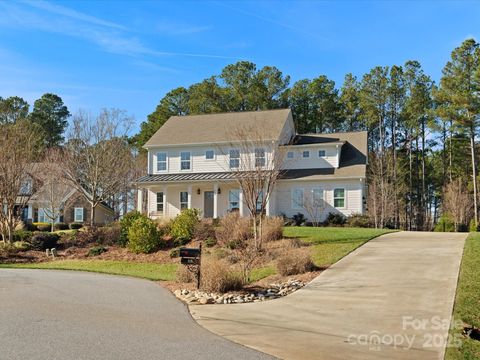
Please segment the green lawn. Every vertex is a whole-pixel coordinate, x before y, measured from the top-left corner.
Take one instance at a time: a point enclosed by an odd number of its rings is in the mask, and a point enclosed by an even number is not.
[[[0,268],[19,268],[42,269],[71,270],[76,270],[130,276],[154,280],[174,280],[178,264],[133,263],[135,262],[121,261],[95,260],[60,260],[42,263],[20,264],[0,264]]]
[[[453,315],[453,320],[460,320],[469,325],[480,328],[480,233],[471,233],[466,241],[462,261],[457,289]],[[451,329],[449,343],[454,344],[457,339],[460,339],[462,343],[460,347],[450,346],[447,348],[445,360],[467,360],[480,359],[480,341],[462,337],[462,329]]]
[[[336,262],[355,249],[371,239],[387,233],[392,232],[392,230],[384,229],[352,228],[332,227],[286,227],[283,234],[287,237],[295,237],[309,243],[313,244],[312,258],[316,266],[321,267],[326,267]]]

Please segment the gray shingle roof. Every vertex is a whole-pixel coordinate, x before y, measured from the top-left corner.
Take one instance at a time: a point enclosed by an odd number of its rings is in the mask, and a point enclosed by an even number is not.
[[[192,144],[197,144],[241,140],[232,138],[232,129],[236,126],[240,126],[248,128],[253,127],[262,130],[262,136],[269,140],[274,140],[278,139],[287,120],[291,113],[291,109],[280,109],[279,110],[257,111],[183,116],[172,116],[167,121],[147,142],[144,147],[175,145]]]

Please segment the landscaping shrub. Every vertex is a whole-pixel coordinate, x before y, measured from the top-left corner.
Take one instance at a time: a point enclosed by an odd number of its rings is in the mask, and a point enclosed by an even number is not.
[[[89,244],[99,243],[98,242],[99,236],[99,232],[97,227],[93,226],[92,227],[88,226],[90,227],[85,227],[80,231],[76,232],[76,246],[85,246]]]
[[[105,245],[111,245],[118,244],[120,240],[121,232],[120,224],[117,222],[115,222],[103,227],[97,228],[98,235],[97,236],[97,243]]]
[[[283,236],[283,227],[284,221],[282,217],[266,217],[262,222],[262,241],[268,242],[269,241],[280,240]]]
[[[453,221],[446,215],[442,215],[435,226],[434,229],[435,232],[453,232],[455,231],[455,227]]]
[[[13,244],[0,242],[0,257],[7,257],[14,253],[18,251]]]
[[[296,249],[298,250],[290,251],[286,252],[279,257],[276,262],[276,267],[279,274],[283,276],[287,276],[305,273],[305,272],[312,271],[315,267],[311,259],[310,252],[306,249]]]
[[[51,224],[46,222],[36,222],[32,224],[38,229],[38,231],[46,232],[51,230]]]
[[[475,221],[476,220],[472,219],[469,224],[469,231],[472,232],[476,232],[480,229],[477,228],[479,227],[475,225]]]
[[[57,231],[65,230],[69,229],[69,226],[67,224],[63,223],[57,223],[55,224],[54,225],[54,230]]]
[[[135,253],[150,253],[155,251],[161,247],[162,243],[156,224],[151,220],[143,216],[137,219],[133,222],[129,228],[128,233],[128,241],[127,246],[129,250]]]
[[[204,243],[206,247],[212,247],[216,245],[217,244],[217,240],[214,238],[209,238],[205,240]]]
[[[83,223],[70,223],[69,225],[69,229],[73,230],[77,230],[82,228],[83,227]]]
[[[224,261],[211,258],[203,260],[201,267],[201,290],[208,292],[213,292],[224,293],[230,291],[240,290],[244,284],[239,272],[232,271]]]
[[[213,224],[213,220],[211,219],[202,219],[195,225],[193,237],[197,240],[202,241],[206,241],[207,239],[211,239],[215,237],[215,228]]]
[[[368,215],[357,214],[353,214],[347,218],[346,223],[349,227],[374,228],[374,224],[371,219]]]
[[[78,246],[79,242],[77,239],[77,231],[72,231],[74,232],[65,232],[60,234],[60,237],[58,243],[60,245],[64,248],[68,248],[74,246]]]
[[[30,249],[31,247],[30,243],[25,241],[15,241],[13,244],[14,248],[20,251],[26,251]]]
[[[245,217],[241,217],[238,212],[231,212],[226,215],[220,219],[219,223],[219,227],[215,231],[215,236],[217,240],[221,245],[225,246],[229,244],[231,248],[236,246],[237,242],[247,240],[253,236],[251,226],[250,219]]]
[[[335,226],[339,226],[344,225],[346,221],[346,217],[342,214],[340,213],[336,213],[330,212],[327,217],[325,223],[326,225]]]
[[[158,219],[156,220],[157,228],[159,232],[160,236],[166,236],[170,235],[172,226],[172,220],[170,219],[165,219],[161,218],[163,219]]]
[[[176,282],[183,283],[191,283],[195,281],[196,280],[195,275],[195,274],[190,271],[186,266],[182,265],[181,265],[177,268],[176,273]]]
[[[180,214],[176,216],[172,223],[170,235],[173,237],[175,246],[180,246],[185,244],[191,240],[193,236],[196,225],[199,223],[198,213],[198,209],[184,209]]]
[[[25,230],[15,230],[13,236],[13,240],[16,241],[29,241],[33,235],[33,232]]]
[[[305,215],[301,213],[300,212],[294,215],[293,215],[292,219],[294,223],[295,226],[300,226],[304,224],[306,220]]]
[[[129,230],[133,223],[135,221],[140,218],[147,219],[148,219],[146,216],[137,211],[133,211],[126,214],[121,218],[120,223],[121,231],[119,241],[119,245],[123,247],[127,246],[128,240],[129,240],[128,235]]]
[[[59,239],[59,235],[54,233],[43,232],[41,233],[35,233],[30,240],[31,247],[35,250],[43,250],[52,248],[56,248]]]
[[[102,246],[98,246],[90,249],[87,255],[89,257],[98,256],[107,251],[108,250],[104,247]]]

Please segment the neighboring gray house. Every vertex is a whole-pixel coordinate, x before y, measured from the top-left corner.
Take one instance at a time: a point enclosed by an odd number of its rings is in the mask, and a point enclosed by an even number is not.
[[[242,159],[234,144],[243,140],[232,138],[230,128],[240,125],[254,129],[263,129],[265,144],[274,144],[286,151],[286,159],[283,171],[267,204],[266,216],[285,214],[290,217],[299,212],[309,217],[305,207],[310,198],[319,199],[323,202],[321,218],[325,217],[329,212],[337,212],[347,215],[364,213],[366,190],[367,132],[324,134],[296,134],[291,111],[287,109],[276,110],[184,116],[173,116],[160,128],[144,146],[148,152],[148,174],[137,180],[136,184],[139,189],[139,210],[145,210],[141,205],[146,203],[148,215],[153,218],[163,217],[170,218],[176,216],[184,208],[198,208],[203,216],[217,218],[231,211],[239,211],[242,216],[247,215],[242,192],[232,173]],[[268,151],[272,146],[259,147],[251,157],[266,164],[274,151]]]

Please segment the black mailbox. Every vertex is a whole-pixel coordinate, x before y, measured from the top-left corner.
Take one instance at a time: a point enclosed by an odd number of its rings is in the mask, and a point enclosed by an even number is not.
[[[181,248],[180,247],[179,252],[180,257],[185,258],[196,258],[200,257],[200,249],[196,248]]]

